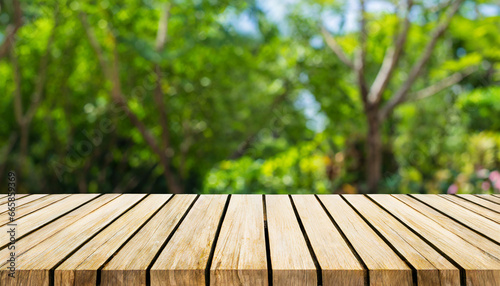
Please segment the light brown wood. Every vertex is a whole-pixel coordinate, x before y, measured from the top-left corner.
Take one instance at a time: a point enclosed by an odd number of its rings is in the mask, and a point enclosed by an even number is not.
[[[151,286],[164,285],[205,285],[205,271],[214,239],[228,196],[226,195],[210,195],[208,196],[200,196],[181,224],[155,262],[151,269]]]
[[[355,250],[368,268],[370,285],[413,285],[411,269],[398,256],[362,219],[339,195],[322,195],[318,196],[332,217],[338,225],[352,245]]]
[[[493,221],[497,223],[500,223],[500,213],[491,210],[486,208],[467,200],[468,199],[463,199],[457,196],[442,195],[442,197],[459,205],[472,211]]]
[[[48,196],[47,194],[37,194],[33,195],[25,196],[19,199],[16,199],[15,206],[18,211],[22,206],[31,202],[39,199],[43,197]],[[9,207],[7,203],[0,205],[0,216],[6,216],[9,214],[5,214],[9,211],[8,208]]]
[[[8,278],[5,271],[1,272],[1,281],[5,282],[4,286],[17,285],[32,285],[49,286],[49,279],[50,271],[70,254],[91,237],[140,200],[144,198],[145,194],[125,194],[108,203],[105,208],[100,209],[100,211],[90,213],[71,225],[41,242],[29,250],[22,249],[17,253],[16,278]],[[64,240],[64,243],[59,243]]]
[[[478,196],[480,198],[493,202],[500,205],[500,198],[495,197],[495,196],[483,194],[479,194],[475,196]]]
[[[500,249],[496,243],[463,225],[431,208],[423,203],[412,198],[406,195],[393,195],[393,196],[407,205],[421,213],[437,223],[442,227],[452,232],[480,249],[484,252],[493,257],[500,257]]]
[[[8,200],[9,201],[10,196],[7,196],[0,199],[0,205],[2,205],[2,208],[4,211],[7,205]],[[20,200],[20,199],[25,197],[29,195],[30,194],[15,194],[16,201]]]
[[[153,214],[172,196],[170,195],[151,194],[142,201],[106,228],[67,259],[55,271],[55,285],[82,285],[97,285],[97,271]]]
[[[34,212],[15,221],[15,223],[19,226],[16,231],[17,239],[21,238],[26,234],[62,216],[66,213],[97,197],[97,194],[75,194],[67,198],[63,201],[59,201],[52,204],[43,209],[41,212]],[[0,237],[0,248],[5,246],[9,243],[10,237],[4,235]],[[6,233],[10,227],[8,224],[0,227],[0,233]]]
[[[33,212],[41,209],[53,203],[61,200],[69,196],[69,194],[65,194],[63,195],[59,195],[43,196],[30,202],[24,204],[16,207],[16,214],[15,216],[16,220],[24,216]],[[0,225],[4,225],[10,222],[6,213],[2,213],[0,216],[4,215],[6,220]],[[24,198],[30,198],[37,195],[33,195]]]
[[[498,242],[500,242],[500,225],[476,213],[443,198],[436,195],[421,195],[417,194],[412,196],[425,203],[431,206],[440,210],[440,211],[479,232],[493,239]]]
[[[391,215],[372,202],[366,196],[352,195],[344,195],[348,202],[384,237],[413,267],[417,272],[418,285],[460,285],[460,275],[459,270],[455,267],[434,249],[407,228]]]
[[[488,200],[483,199],[474,195],[468,194],[458,194],[459,197],[475,203],[489,209],[494,211],[500,213],[500,205],[499,205]]]
[[[268,285],[268,276],[266,250],[266,245],[264,231],[263,199],[262,195],[238,195],[231,198],[226,215],[219,234],[210,271],[210,284],[214,286],[221,285],[247,285],[249,286]]]
[[[268,195],[265,197],[267,213],[267,221],[269,236],[270,255],[272,268],[272,277],[274,286],[283,285],[317,285],[317,270],[296,217],[289,197],[285,195]]]
[[[409,195],[317,195],[234,195],[230,197],[223,195],[159,195],[106,194],[48,195],[38,194],[16,199],[16,279],[8,278],[7,259],[10,255],[8,235],[0,237],[0,285],[55,285],[206,285],[276,285],[317,285],[321,278],[321,285],[363,285],[368,281],[370,285],[500,285],[500,243],[493,240],[492,226],[500,226],[499,219],[500,213],[494,210],[499,204],[478,195],[431,195],[421,196],[426,203]],[[1,214],[8,218],[5,209]]]
[[[15,201],[15,214],[14,218],[16,219],[20,217],[18,211],[22,208],[27,204],[33,201],[35,201],[45,196],[48,196],[45,194],[40,194],[36,195],[33,195],[25,196]],[[9,205],[10,204],[6,203],[0,206],[0,217],[3,217],[0,221],[0,225],[2,225],[6,224],[10,222],[9,211],[13,205],[11,203],[10,207]]]
[[[314,195],[293,195],[292,198],[303,225],[320,266],[322,274],[322,285],[326,286],[331,285],[364,285],[365,281],[365,270],[351,249],[330,219]]]
[[[413,208],[409,208],[408,205],[392,196],[382,195],[369,195],[379,204],[401,220],[405,224],[423,237],[429,242],[465,269],[466,273],[466,278],[469,285],[495,285],[490,283],[500,280],[500,260],[464,239]]]
[[[176,195],[130,240],[123,247],[104,267],[101,271],[101,286],[110,285],[146,285],[146,278],[147,270],[160,249],[195,199],[196,195]]]
[[[34,247],[47,238],[55,234],[71,225],[73,223],[80,220],[82,218],[92,212],[119,196],[119,194],[106,194],[95,199],[91,204],[87,204],[71,212],[65,216],[54,221],[50,223],[44,227],[33,232],[27,235],[22,238],[22,250],[26,251]],[[8,257],[10,252],[9,248],[5,248],[0,251],[0,257]]]

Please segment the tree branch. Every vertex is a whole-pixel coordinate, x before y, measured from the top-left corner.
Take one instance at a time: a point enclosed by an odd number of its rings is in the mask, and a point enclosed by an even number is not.
[[[55,36],[55,32],[59,22],[58,12],[56,11],[55,23],[48,40],[45,51],[41,58],[34,92],[32,96],[32,101],[28,109],[24,118],[24,121],[29,124],[32,120],[32,119],[41,103],[41,97],[46,83],[47,73],[47,69],[51,48],[53,44]]]
[[[17,56],[12,48],[11,53],[11,60],[13,71],[13,77],[15,85],[14,94],[14,109],[15,117],[17,122],[20,126],[22,125],[24,120],[23,113],[22,101],[21,86],[21,75],[17,58]]]
[[[182,191],[176,177],[172,173],[170,169],[170,162],[164,151],[158,145],[154,137],[149,131],[145,125],[129,107],[125,98],[122,93],[119,79],[118,62],[118,55],[116,45],[114,47],[114,54],[111,72],[113,85],[113,97],[115,101],[125,112],[134,126],[139,130],[143,138],[150,147],[159,157],[161,163],[164,168],[164,173],[171,192],[176,193],[181,193]]]
[[[365,0],[360,0],[360,43],[355,53],[355,59],[354,68],[356,72],[357,79],[361,97],[366,109],[368,106],[368,102],[367,98],[368,94],[368,88],[366,84],[365,77],[366,52],[366,41],[367,37],[366,24],[366,13]]]
[[[173,152],[168,152],[168,149],[171,148],[170,139],[170,134],[169,130],[168,123],[167,109],[164,102],[164,97],[161,80],[162,80],[162,74],[160,64],[156,63],[154,67],[156,76],[156,84],[154,92],[154,99],[156,104],[159,111],[160,119],[160,124],[162,128],[162,132],[163,150],[167,157]],[[161,53],[164,49],[167,38],[168,26],[168,21],[170,13],[171,6],[169,3],[165,3],[163,9],[162,14],[159,21],[158,27],[158,31],[156,39],[156,51]]]
[[[13,0],[14,12],[14,23],[7,26],[5,39],[1,46],[0,47],[0,59],[2,59],[9,51],[13,43],[14,39],[15,36],[18,30],[22,25],[22,11],[21,7],[20,2],[19,0]]]
[[[41,97],[46,81],[46,73],[51,46],[53,41],[56,28],[58,24],[58,14],[56,10],[55,23],[48,40],[46,49],[40,61],[40,69],[38,72],[35,86],[35,90],[31,98],[31,102],[27,111],[24,115],[23,113],[21,84],[22,86],[21,74],[14,49],[12,49],[12,55],[13,75],[15,84],[14,99],[14,109],[16,120],[20,129],[20,156],[19,163],[20,161],[19,169],[22,170],[28,152],[29,134],[29,130],[31,122],[41,102]]]
[[[109,73],[110,73],[108,66],[107,60],[101,47],[97,39],[93,30],[90,26],[87,19],[87,15],[85,13],[81,12],[79,16],[80,21],[87,35],[87,37],[91,45],[91,46],[96,54],[101,67],[106,76],[109,77]]]
[[[458,83],[466,77],[478,70],[477,67],[472,67],[464,70],[460,72],[455,73],[430,86],[409,95],[408,99],[413,101],[416,100],[420,100],[431,96],[436,94],[445,89]]]
[[[160,123],[162,130],[162,142],[163,147],[161,151],[163,155],[165,163],[169,166],[170,164],[170,157],[173,152],[170,152],[171,147],[170,138],[170,132],[168,124],[168,116],[167,107],[164,101],[164,96],[162,88],[162,71],[159,63],[156,63],[154,67],[156,76],[156,84],[154,92],[154,99],[158,109],[160,117]],[[159,21],[155,47],[157,52],[159,53],[163,51],[167,40],[168,26],[168,22],[170,14],[171,4],[169,3],[165,3]],[[178,193],[182,192],[182,188],[178,179],[169,170],[165,170],[165,174],[170,188],[174,193]],[[179,167],[181,179],[183,176],[183,155],[181,151],[181,163]]]
[[[171,172],[169,159],[159,146],[154,138],[145,125],[128,106],[126,98],[123,96],[119,76],[119,64],[117,46],[116,41],[113,48],[113,61],[108,64],[101,47],[94,35],[94,33],[87,21],[86,15],[82,12],[80,15],[80,19],[93,48],[98,57],[100,63],[105,74],[112,83],[112,97],[114,101],[125,113],[133,125],[138,129],[146,143],[148,144],[154,153],[156,153],[164,169],[164,173],[169,189],[173,193],[182,193],[182,188],[176,176]]]
[[[163,8],[163,10],[159,21],[157,35],[156,39],[155,44],[156,51],[160,52],[164,49],[167,38],[168,26],[168,21],[169,19],[171,6],[170,3],[164,3]]]
[[[418,77],[422,69],[429,59],[439,38],[440,38],[448,27],[453,17],[456,13],[460,7],[464,0],[456,0],[452,5],[451,9],[443,22],[440,23],[434,30],[432,34],[431,39],[428,43],[420,57],[417,61],[412,68],[408,77],[401,87],[384,106],[381,110],[379,114],[379,118],[383,120],[388,116],[397,105],[406,100],[406,98],[411,87],[415,81]]]
[[[361,70],[364,69],[366,58],[366,48],[367,32],[366,27],[367,23],[366,16],[366,11],[365,0],[359,0],[360,10],[360,34],[359,36],[360,44],[357,51],[356,57],[356,61],[355,66],[359,66],[356,68]]]
[[[147,130],[145,126],[139,119],[130,109],[127,104],[125,97],[123,97],[119,78],[117,49],[116,45],[114,46],[113,53],[114,54],[113,61],[110,69],[102,49],[95,36],[93,30],[88,23],[87,18],[85,13],[80,13],[80,19],[88,37],[90,43],[100,62],[102,69],[106,71],[105,74],[112,83],[112,97],[116,104],[124,110],[126,114],[132,122],[134,126],[136,126],[142,135],[147,144],[152,148],[155,153],[159,154],[163,154],[160,150],[153,137]],[[163,155],[159,156],[163,158]]]
[[[393,47],[388,48],[381,67],[370,89],[368,96],[368,102],[372,104],[380,102],[383,93],[399,60],[405,44],[410,26],[409,14],[412,6],[413,6],[413,0],[406,0],[406,11],[402,30],[397,36]]]
[[[349,68],[354,69],[354,65],[347,57],[342,49],[338,44],[334,37],[328,32],[324,26],[321,26],[321,32],[325,40],[325,41],[330,48],[343,63],[349,67]]]

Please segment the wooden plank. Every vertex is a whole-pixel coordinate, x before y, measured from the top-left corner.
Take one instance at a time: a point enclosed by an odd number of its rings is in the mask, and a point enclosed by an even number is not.
[[[373,195],[369,197],[357,195],[321,195],[266,196],[267,212],[260,195],[233,195],[228,202],[227,196],[202,196],[195,202],[196,195],[130,195],[108,194],[96,198],[97,194],[73,195],[31,195],[17,200],[16,279],[7,277],[6,259],[0,262],[0,285],[205,285],[266,285],[270,284],[317,285],[320,277],[323,285],[363,285],[367,281],[372,285],[410,284],[427,285],[500,285],[500,246],[490,236],[495,233],[483,225],[485,221],[500,228],[500,213],[484,206],[495,207],[500,205],[476,195],[453,196],[431,195],[432,201],[426,203],[407,195]],[[9,257],[10,250],[6,247],[5,236],[0,236],[0,257]],[[490,230],[488,238],[479,228]],[[268,274],[271,269],[272,281],[268,281]]]
[[[104,267],[101,271],[101,285],[146,285],[146,272],[162,246],[167,240],[169,236],[188,209],[196,197],[196,195],[176,195],[128,242],[123,247]]]
[[[37,245],[44,240],[64,229],[83,218],[85,216],[99,208],[119,196],[121,194],[106,194],[97,198],[90,203],[86,204],[62,217],[31,233],[25,236],[18,242],[22,244],[22,250],[26,251]],[[8,257],[11,250],[5,248],[0,251],[0,257]]]
[[[496,204],[492,202],[470,194],[459,194],[461,195],[456,195],[462,198],[480,205],[496,212],[500,212],[500,205]]]
[[[47,194],[37,194],[35,195],[24,196],[18,200],[16,198],[16,208],[17,210],[21,207],[31,202],[39,199],[43,197],[47,196]],[[8,211],[8,203],[4,204],[0,207],[0,216],[5,215]]]
[[[352,195],[344,195],[346,199],[386,240],[410,263],[417,272],[418,286],[427,285],[460,285],[460,272],[455,266],[430,246],[407,228],[391,215],[372,202],[366,196]]]
[[[56,202],[44,208],[43,212],[35,212],[16,220],[16,224],[20,226],[16,229],[17,240],[28,233],[60,217],[66,213],[97,197],[99,194],[76,194],[70,196],[62,201]],[[9,242],[9,237],[4,235],[0,237],[0,248],[6,246]],[[6,233],[9,228],[9,225],[0,226],[0,233]]]
[[[0,206],[1,204],[3,209],[4,208],[6,207],[6,204],[9,200],[9,196],[5,197],[0,199]],[[14,196],[16,199],[16,201],[19,200],[24,197],[28,196],[30,194],[15,194]]]
[[[371,195],[369,196],[391,213],[437,248],[443,253],[452,259],[465,270],[466,276],[467,285],[487,285],[493,281],[500,281],[500,259],[483,250],[444,227],[415,209],[392,196],[382,195]]]
[[[316,256],[322,272],[322,285],[326,286],[331,285],[364,285],[364,279],[365,271],[362,265],[357,258],[318,201],[315,196],[309,195],[293,195],[292,198],[310,242]]]
[[[436,195],[421,195],[417,194],[412,196],[433,207],[439,210],[449,216],[455,219],[477,231],[495,240],[495,241],[500,242],[500,225],[478,214],[473,212],[443,198]]]
[[[496,243],[461,224],[441,213],[426,205],[425,204],[406,195],[391,195],[425,216],[439,224],[443,228],[447,229],[463,239],[474,245],[491,256],[496,257],[500,257],[500,249]]]
[[[116,218],[143,198],[146,194],[125,194],[108,203],[103,207],[87,215],[73,224],[41,242],[29,250],[23,250],[17,252],[16,274],[15,278],[9,278],[6,271],[1,271],[1,280],[5,282],[4,286],[17,285],[33,285],[48,286],[50,283],[50,271],[70,254],[77,249],[87,240],[105,227]],[[64,243],[59,242],[64,241]]]
[[[413,285],[411,269],[399,257],[363,220],[339,195],[321,195],[318,196],[334,220],[350,242],[369,270],[369,277],[370,285]]]
[[[221,285],[268,285],[268,272],[267,267],[266,244],[264,232],[263,198],[262,195],[238,195],[231,198],[225,218],[218,238],[210,271],[210,284],[214,286]]]
[[[317,270],[296,217],[289,197],[285,195],[265,195],[267,217],[267,221],[269,237],[269,247],[272,272],[273,285],[317,285]]]
[[[45,196],[48,196],[45,194],[37,194],[39,195],[34,195],[26,196],[18,200],[16,198],[15,207],[16,211],[15,218],[19,217],[17,213],[18,210],[26,204],[39,199]],[[9,209],[9,205],[6,203],[0,207],[0,215],[4,218],[0,224],[1,225],[8,223],[9,219],[8,215]]]
[[[65,194],[61,195],[56,195],[44,196],[27,203],[20,206],[16,207],[16,212],[15,217],[16,221],[26,215],[39,210],[53,203],[61,200],[69,196],[69,194]],[[5,213],[5,219],[1,225],[5,225],[5,224],[9,223],[9,218]],[[25,197],[28,198],[35,196],[35,195]]]
[[[500,205],[500,198],[495,197],[495,196],[483,194],[477,194],[479,195],[475,195],[481,198],[495,203]]]
[[[500,213],[498,213],[467,200],[456,196],[444,195],[440,196],[455,203],[474,212],[491,220],[497,223],[500,223]]]
[[[99,269],[147,220],[167,202],[171,195],[152,194],[147,197],[137,205],[114,222],[96,236],[61,264],[55,271],[55,285],[97,285],[97,273]]]
[[[227,195],[209,195],[205,196],[200,196],[181,224],[155,262],[150,271],[151,279],[151,285],[205,285],[205,273],[212,245],[214,241],[216,232],[228,197]]]

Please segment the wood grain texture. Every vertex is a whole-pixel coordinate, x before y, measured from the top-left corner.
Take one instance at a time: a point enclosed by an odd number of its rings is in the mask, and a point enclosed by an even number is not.
[[[0,236],[0,285],[55,285],[213,285],[318,285],[320,277],[323,285],[363,285],[368,281],[370,285],[459,285],[500,285],[500,243],[493,239],[500,225],[500,212],[495,210],[500,204],[479,195],[418,195],[419,199],[406,195],[319,195],[266,195],[216,195],[104,194],[48,195],[39,194],[25,196],[16,200],[17,217],[16,222],[16,279],[8,278],[7,259],[10,255],[8,236]],[[0,231],[6,231],[8,225],[0,226]],[[4,209],[0,214],[7,215]]]
[[[480,249],[484,252],[493,257],[500,257],[500,249],[496,243],[463,225],[431,208],[423,203],[412,198],[406,195],[392,195],[396,198],[425,216],[439,224],[443,228],[452,232]]]
[[[466,194],[458,194],[459,197],[475,203],[489,209],[500,213],[500,205],[499,205],[488,200],[485,200],[480,197],[474,196],[476,195]]]
[[[151,194],[137,205],[110,225],[62,263],[55,271],[55,286],[70,285],[97,285],[97,271],[153,214],[172,196],[170,195]]]
[[[37,194],[33,195],[25,196],[17,200],[17,198],[15,203],[16,205],[16,209],[18,209],[26,204],[39,199],[43,197],[48,196],[47,194]],[[8,210],[8,204],[6,203],[7,204],[2,204],[0,207],[0,216],[7,215],[5,214]]]
[[[17,230],[17,239],[19,239],[28,233],[54,220],[59,218],[68,212],[97,197],[97,194],[76,194],[70,196],[63,201],[56,202],[44,208],[43,212],[34,212],[21,218],[16,220],[16,224],[20,226]],[[9,236],[4,235],[0,237],[0,247],[6,246],[9,242]],[[0,233],[6,233],[9,228],[9,225],[0,226]]]
[[[71,212],[65,216],[50,223],[44,227],[33,232],[23,237],[20,243],[22,243],[22,250],[26,251],[32,248],[47,238],[59,232],[88,214],[88,213],[92,212],[119,196],[119,194],[106,194],[101,196],[93,201],[92,200],[92,204],[87,204]],[[3,248],[5,249],[0,250],[0,257],[8,257],[10,250],[7,248]]]
[[[39,210],[53,203],[61,200],[69,196],[69,194],[62,194],[59,195],[42,196],[29,202],[16,207],[16,214],[15,216],[16,220],[26,215]],[[5,219],[3,225],[9,223],[8,217],[6,213],[2,213],[0,216],[4,215]],[[32,195],[24,198],[31,198],[37,195]]]
[[[483,194],[477,194],[479,195],[475,195],[482,199],[484,199],[495,203],[500,205],[500,198],[499,198],[491,195]]]
[[[8,196],[6,196],[0,199],[0,205],[2,205],[2,209],[4,209],[5,210],[7,202],[8,202],[10,197]],[[29,195],[30,194],[15,194],[14,196],[16,199],[16,201],[20,200],[20,199],[25,197]]]
[[[263,199],[261,195],[239,195],[232,197],[218,238],[210,271],[210,284],[214,286],[221,285],[247,285],[249,286],[268,285],[268,276],[266,250],[266,244],[264,230]]]
[[[214,239],[228,196],[226,195],[209,195],[205,196],[200,196],[181,224],[155,262],[150,271],[151,279],[151,285],[205,285],[205,271]]]
[[[324,286],[333,285],[364,285],[364,280],[365,270],[351,249],[330,219],[314,195],[293,195],[292,198],[303,225],[322,271],[322,282]]]
[[[500,242],[500,225],[478,214],[441,197],[437,195],[421,195],[417,194],[412,196],[425,203],[439,210],[445,214],[457,220],[471,228],[493,239],[498,242]]]
[[[408,205],[392,196],[382,195],[371,195],[369,196],[412,229],[423,237],[429,242],[465,269],[466,273],[466,278],[469,285],[496,285],[491,283],[496,283],[500,282],[500,260],[491,253],[487,253],[470,242],[439,224],[422,213],[413,208],[408,208]],[[406,196],[398,196],[410,200],[415,200]],[[445,226],[447,222],[442,222]]]
[[[146,285],[146,276],[148,268],[160,249],[197,196],[195,195],[176,195],[129,241],[123,247],[104,267],[101,271],[101,285],[129,285],[133,286],[138,285]]]
[[[50,276],[50,271],[70,254],[83,244],[87,239],[91,237],[102,229],[145,196],[145,194],[125,194],[108,203],[105,208],[89,213],[79,220],[66,228],[42,241],[31,249],[18,251],[16,267],[16,278],[10,278],[6,276],[6,271],[1,272],[2,275],[0,279],[5,282],[4,286],[17,285],[31,285],[50,286],[46,278]],[[44,284],[39,282],[44,280]],[[59,243],[64,240],[63,244]]]
[[[369,277],[370,285],[413,285],[411,269],[399,257],[361,218],[339,195],[321,195],[318,196],[332,217],[341,229],[369,270]]]
[[[412,232],[391,215],[372,202],[366,196],[352,195],[345,195],[346,200],[374,227],[375,227],[380,234],[410,263],[417,272],[418,285],[460,285],[460,274],[458,269],[424,241]]]
[[[289,197],[285,195],[268,195],[265,197],[267,212],[267,221],[269,236],[270,258],[271,258],[273,286],[282,285],[317,285],[317,274],[316,267],[299,224],[296,217]]]
[[[20,217],[18,213],[18,211],[22,208],[27,204],[33,201],[35,201],[45,196],[48,196],[45,194],[38,194],[36,195],[31,195],[23,197],[18,200],[15,201],[15,217],[16,219]],[[8,224],[10,220],[8,211],[11,210],[12,204],[5,203],[0,206],[0,215],[1,219],[0,221],[0,225]]]
[[[498,213],[487,208],[481,206],[465,199],[463,199],[457,196],[442,195],[442,197],[459,205],[472,211],[493,221],[497,223],[500,223],[500,213]]]

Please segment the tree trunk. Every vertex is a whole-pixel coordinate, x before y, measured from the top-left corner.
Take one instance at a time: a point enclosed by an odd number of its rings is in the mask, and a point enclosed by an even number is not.
[[[378,116],[378,108],[373,108],[367,112],[368,128],[368,134],[366,142],[367,146],[367,160],[366,164],[367,192],[370,193],[376,193],[378,185],[382,175],[382,151],[381,128],[381,122]]]

